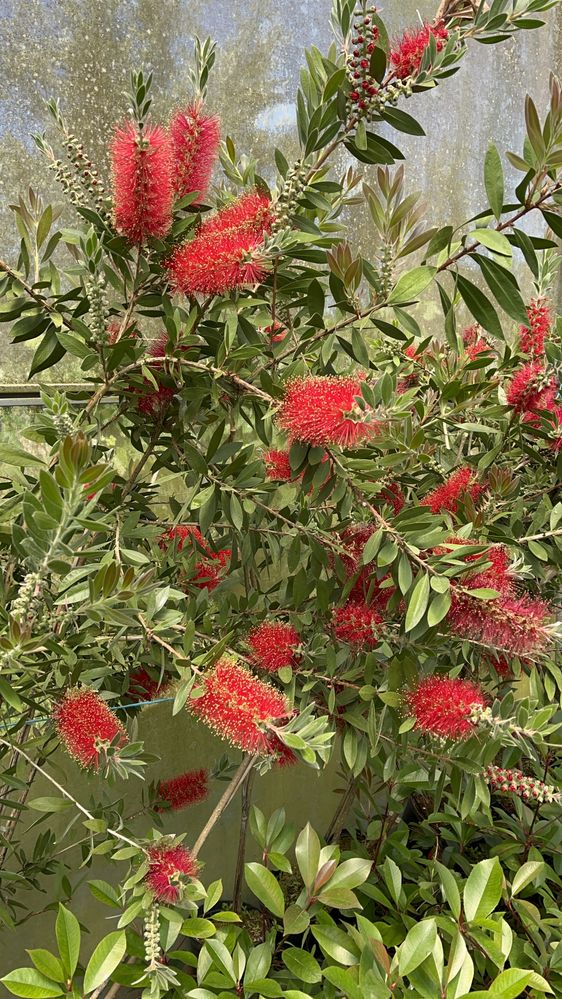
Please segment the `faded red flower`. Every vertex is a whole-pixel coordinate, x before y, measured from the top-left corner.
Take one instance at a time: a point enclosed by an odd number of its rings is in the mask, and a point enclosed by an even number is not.
[[[432,676],[420,681],[416,687],[408,693],[406,698],[409,709],[416,720],[416,729],[443,739],[459,740],[467,738],[476,730],[476,724],[470,720],[471,707],[476,704],[484,708],[487,704],[486,699],[480,687],[470,681]]]
[[[205,800],[208,794],[208,773],[206,769],[198,769],[189,771],[164,781],[160,781],[157,788],[160,799],[168,805],[170,811],[178,811],[188,806]],[[157,806],[157,810],[163,810],[161,806]]]
[[[335,636],[338,640],[355,647],[363,647],[374,648],[378,643],[380,636],[380,630],[379,626],[382,622],[381,616],[372,606],[357,600],[350,600],[344,605],[335,609],[333,613],[333,628]]]
[[[357,377],[308,376],[290,381],[286,387],[285,396],[278,415],[278,421],[281,428],[289,433],[290,440],[313,445],[337,445],[350,448],[358,447],[376,433],[378,426],[370,418],[369,408],[361,409],[356,399],[361,396],[361,379]]]
[[[198,195],[192,204],[200,204],[206,197],[214,165],[217,157],[220,140],[220,124],[218,116],[204,114],[202,101],[198,100],[191,104],[183,111],[177,111],[171,119],[169,131],[172,145],[174,165],[173,182],[176,195],[180,198],[197,191]]]
[[[225,656],[202,678],[204,689],[203,695],[190,700],[187,708],[221,737],[249,753],[268,756],[272,752],[269,738],[275,723],[289,716],[290,710],[284,695],[268,683],[255,677],[248,669]]]
[[[380,506],[382,501],[392,507],[394,516],[398,516],[405,504],[406,500],[400,486],[397,482],[393,481],[384,485],[380,492],[372,499],[373,505]]]
[[[84,767],[99,770],[105,750],[113,745],[124,746],[128,741],[125,728],[98,694],[93,690],[86,688],[70,688],[52,712],[59,737],[70,755]]]
[[[382,613],[395,591],[395,587],[382,587],[389,578],[388,574],[378,580],[369,566],[362,566],[362,556],[365,545],[368,540],[377,529],[375,525],[367,523],[357,523],[345,528],[340,534],[340,541],[345,550],[345,554],[339,554],[347,577],[358,576],[350,592],[350,598],[364,603],[368,597],[368,606]]]
[[[244,195],[209,219],[202,223],[193,239],[180,246],[171,257],[167,265],[170,280],[175,289],[189,295],[197,293],[210,294],[223,294],[236,288],[257,283],[264,277],[263,256],[261,249],[264,238],[271,230],[272,222],[271,202],[267,196],[257,191],[252,191]]]
[[[519,368],[508,385],[506,391],[507,403],[517,414],[525,414],[526,422],[538,422],[538,418],[535,414],[539,410],[553,410],[555,402],[557,385],[555,379],[547,375],[541,362],[533,361]]]
[[[469,496],[475,503],[483,491],[483,487],[477,482],[475,473],[469,467],[462,467],[450,475],[446,481],[428,494],[421,500],[421,505],[430,507],[432,513],[449,512],[454,514],[458,512],[459,503]]]
[[[149,847],[148,852],[149,869],[145,877],[145,884],[148,890],[152,892],[157,901],[173,903],[178,901],[186,884],[187,880],[196,876],[198,868],[197,863],[188,849],[180,845],[176,846],[157,845]]]
[[[390,61],[395,75],[402,80],[412,76],[416,76],[419,72],[423,57],[432,36],[435,38],[437,51],[440,52],[449,35],[444,23],[441,21],[434,25],[425,24],[421,27],[406,30],[401,37],[392,46],[390,52]]]
[[[159,420],[163,418],[174,399],[175,392],[173,388],[160,385],[155,391],[150,382],[146,379],[146,386],[151,388],[152,390],[139,395],[137,402],[137,408],[140,413],[154,420]]]
[[[269,672],[274,672],[284,667],[295,665],[299,658],[296,651],[302,642],[298,633],[290,624],[277,621],[265,621],[249,633],[247,640],[252,653],[253,660],[258,667]]]
[[[171,171],[172,157],[170,141],[164,129],[158,125],[146,127],[141,132],[133,122],[127,122],[116,129],[111,149],[114,201],[115,226],[132,244],[139,245],[145,242],[148,237],[163,237],[171,226],[173,192]]]
[[[529,326],[521,325],[519,329],[519,350],[524,353],[536,358],[544,355],[545,340],[550,336],[551,328],[551,310],[543,298],[532,299],[527,308]]]
[[[266,468],[266,475],[268,479],[272,481],[289,482],[293,481],[295,477],[292,471],[290,463],[289,454],[288,450],[279,450],[271,449],[264,453],[263,458]]]

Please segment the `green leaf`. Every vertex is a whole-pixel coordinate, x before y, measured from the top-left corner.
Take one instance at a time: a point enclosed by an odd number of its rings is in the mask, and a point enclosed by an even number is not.
[[[427,620],[429,627],[433,627],[441,622],[446,616],[450,608],[452,599],[450,589],[443,593],[437,593],[432,600],[427,613]]]
[[[437,931],[436,924],[434,919],[423,920],[412,927],[400,947],[399,956],[399,972],[401,976],[408,975],[418,967],[429,955],[433,950],[437,937]]]
[[[433,861],[439,876],[445,898],[454,917],[458,922],[461,912],[460,892],[455,877],[446,866],[437,861]]]
[[[387,106],[382,112],[382,118],[398,130],[412,135],[423,136],[426,134],[419,122],[409,114],[400,109]]]
[[[530,981],[532,972],[526,970],[515,968],[510,968],[500,974],[491,985],[489,989],[489,993],[490,999],[495,996],[498,999],[516,999],[526,988]]]
[[[216,928],[210,920],[203,918],[196,917],[186,919],[182,925],[181,932],[183,936],[200,939],[214,936],[216,932]]]
[[[28,802],[28,807],[41,812],[59,812],[72,807],[72,802],[62,797],[50,797],[39,797]]]
[[[58,339],[55,330],[51,328],[46,332],[34,354],[29,374],[30,379],[36,374],[56,364],[65,354],[65,350]]]
[[[498,858],[494,857],[480,862],[472,870],[465,885],[463,898],[465,915],[468,922],[472,922],[476,920],[486,918],[495,908],[501,897],[503,880],[503,874]]]
[[[320,842],[316,833],[309,823],[300,833],[295,846],[295,855],[301,876],[306,887],[310,888],[314,882],[318,868],[320,853]]]
[[[413,630],[423,617],[428,603],[430,588],[429,575],[422,570],[418,576],[411,595],[409,599],[405,622],[405,632]]]
[[[494,252],[507,257],[512,257],[512,247],[507,237],[493,229],[483,228],[470,231],[467,238],[471,238]]]
[[[458,289],[468,309],[479,324],[490,333],[500,339],[503,339],[503,333],[499,319],[495,310],[491,303],[479,288],[463,276],[457,273]]]
[[[474,258],[480,267],[487,284],[498,303],[511,318],[520,323],[528,323],[527,311],[516,281],[513,275],[496,261],[490,259],[479,254],[474,254]]]
[[[489,203],[496,218],[499,220],[502,214],[504,197],[504,181],[502,161],[499,152],[494,144],[490,144],[487,151],[484,162],[484,178],[485,188]]]
[[[353,976],[353,972],[343,968],[332,966],[323,970],[324,977],[333,985],[348,999],[366,999],[367,993],[362,986],[358,985]],[[380,995],[384,994],[381,991]]]
[[[283,921],[284,925],[284,935],[303,934],[310,924],[310,916],[305,910],[295,904],[288,906],[285,912]]]
[[[312,934],[325,954],[334,961],[347,966],[351,966],[358,963],[359,952],[355,941],[343,930],[336,926],[327,925],[323,926],[313,925],[311,929]]]
[[[389,305],[405,304],[413,302],[417,300],[419,296],[431,283],[436,273],[436,268],[429,266],[420,266],[413,269],[400,277],[390,295],[388,301]]]
[[[0,980],[12,994],[27,999],[49,999],[63,995],[63,989],[55,982],[47,978],[37,970],[28,968],[20,968],[9,973]]]
[[[264,905],[275,915],[282,919],[285,909],[285,901],[281,888],[272,872],[259,863],[246,863],[245,868],[246,882],[249,888]]]
[[[41,466],[45,464],[43,459],[20,448],[6,445],[0,445],[0,463],[3,463],[23,467],[36,465]]]
[[[74,975],[78,962],[80,949],[81,935],[79,923],[76,917],[60,902],[55,925],[56,938],[60,956],[66,974],[70,979]]]
[[[546,866],[545,861],[528,861],[520,867],[512,881],[511,892],[513,898],[516,895],[522,890],[545,870]]]
[[[322,978],[322,972],[319,963],[309,952],[299,948],[289,948],[282,953],[282,959],[284,963],[289,970],[295,977],[308,984],[314,984],[320,982]]]
[[[85,972],[83,990],[85,994],[92,992],[106,981],[115,969],[119,966],[126,951],[126,933],[122,930],[110,933],[102,939],[95,949],[89,961]]]
[[[95,879],[88,882],[88,886],[94,898],[111,907],[120,909],[121,905],[119,901],[119,895],[113,886],[103,880]]]
[[[58,958],[47,950],[43,949],[29,949],[27,953],[38,971],[50,980],[64,984],[66,980],[62,964]]]

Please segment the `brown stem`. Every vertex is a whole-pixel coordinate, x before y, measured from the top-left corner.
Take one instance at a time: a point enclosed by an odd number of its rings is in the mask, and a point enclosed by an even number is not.
[[[251,797],[253,783],[255,778],[255,770],[250,770],[245,779],[242,786],[241,805],[241,817],[238,850],[233,892],[233,910],[239,914],[241,906],[241,896],[246,850],[247,830]]]
[[[245,756],[242,760],[235,774],[212,813],[196,841],[191,852],[194,857],[197,857],[201,848],[216,824],[236,794],[247,775],[254,765],[255,759],[253,756]]]
[[[338,841],[340,837],[344,827],[348,812],[354,800],[356,791],[356,779],[352,774],[348,781],[347,787],[340,799],[338,806],[331,821],[325,836],[327,842]]]
[[[159,421],[151,436],[146,449],[140,459],[134,467],[122,492],[121,498],[121,502],[130,492],[138,478],[141,472],[155,448],[161,433],[162,426]]]

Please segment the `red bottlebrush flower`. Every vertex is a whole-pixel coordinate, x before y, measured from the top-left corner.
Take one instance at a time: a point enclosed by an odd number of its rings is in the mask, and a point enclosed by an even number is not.
[[[425,352],[423,351],[418,352],[417,348],[415,344],[409,344],[404,350],[404,354],[409,358],[418,362],[420,362]]]
[[[182,111],[178,111],[172,118],[169,129],[172,145],[174,165],[173,182],[176,195],[180,198],[197,191],[199,196],[192,202],[195,206],[203,201],[207,193],[220,142],[220,122],[217,116],[204,114],[202,102],[197,100]]]
[[[157,390],[152,390],[138,397],[137,408],[140,413],[154,420],[158,420],[162,419],[174,399],[175,391],[171,388],[163,386],[159,386]],[[151,385],[150,381],[146,380],[147,387]]]
[[[208,794],[208,773],[206,769],[200,769],[187,772],[165,781],[160,781],[158,785],[158,793],[163,802],[168,803],[170,811],[178,811],[188,806],[205,800]],[[165,810],[158,806],[156,810]]]
[[[431,36],[435,38],[437,50],[439,53],[449,36],[448,32],[443,22],[439,22],[435,25],[425,24],[421,28],[407,29],[400,39],[392,47],[390,53],[390,60],[395,75],[402,80],[418,74],[425,51],[429,44]]]
[[[87,688],[71,688],[65,694],[63,700],[54,708],[53,715],[58,734],[68,753],[84,767],[99,770],[101,762],[100,758],[105,749],[116,743],[122,747],[128,740],[124,727],[107,705],[95,691]]]
[[[373,500],[373,504],[378,506],[381,505],[381,501],[391,506],[393,510],[394,516],[398,515],[404,507],[406,500],[399,484],[394,481],[384,485],[381,491]]]
[[[463,343],[465,347],[466,353],[470,361],[475,360],[481,354],[491,350],[490,346],[484,338],[480,336],[481,330],[479,324],[474,324],[465,329],[463,333]]]
[[[296,652],[301,643],[300,635],[290,624],[273,621],[265,621],[250,632],[247,639],[252,655],[253,660],[260,669],[270,672],[274,672],[284,667],[295,665],[299,658]]]
[[[503,595],[495,600],[485,601],[472,598],[467,594],[455,593],[446,621],[451,630],[463,638],[467,638],[506,651],[515,655],[529,655],[544,648],[549,643],[549,635],[546,626],[552,612],[547,604],[539,600],[524,596]]]
[[[361,380],[356,377],[309,376],[291,381],[286,386],[285,395],[278,417],[279,426],[288,432],[291,440],[314,445],[337,445],[350,448],[357,447],[376,433],[378,425],[369,421],[369,408],[361,409],[355,399],[361,395]]]
[[[262,456],[266,467],[266,475],[268,479],[272,481],[289,482],[293,481],[295,477],[291,468],[289,456],[289,452],[285,450],[279,450],[271,449]]]
[[[378,644],[380,632],[378,627],[382,622],[382,618],[372,606],[356,600],[350,600],[345,605],[335,609],[333,615],[333,628],[335,637],[340,641],[355,647],[363,647],[374,648]]]
[[[164,129],[157,125],[145,128],[141,133],[131,121],[116,129],[111,148],[115,221],[116,228],[126,236],[130,243],[140,246],[149,237],[163,237],[171,226],[173,193],[171,171],[172,157],[170,141]]]
[[[362,567],[361,562],[362,553],[367,541],[377,529],[374,525],[366,523],[351,524],[340,533],[340,540],[347,553],[340,555],[347,577],[358,575],[350,593],[351,599],[364,603],[367,596],[369,607],[373,608],[379,612],[383,611],[395,591],[394,587],[383,588],[382,584],[389,578],[388,574],[379,580],[372,574],[368,566]]]
[[[541,362],[535,361],[520,367],[507,387],[506,391],[507,403],[517,414],[527,414],[529,422],[533,422],[533,414],[538,410],[553,410],[556,397],[556,382],[554,378],[548,378]]]
[[[272,752],[269,740],[272,727],[277,720],[287,718],[290,712],[286,698],[270,684],[255,677],[248,669],[224,656],[216,664],[212,670],[203,677],[204,694],[190,701],[188,707],[196,716],[218,734],[246,752],[261,755],[268,755]]]
[[[497,674],[504,679],[512,676],[511,662],[504,656],[499,656],[495,657],[489,656],[483,657],[486,664],[491,665]]]
[[[129,673],[129,693],[134,694],[139,701],[151,701],[160,696],[164,696],[169,687],[169,681],[164,677],[162,681],[154,679],[148,671],[143,667]]]
[[[179,900],[186,880],[196,876],[198,868],[197,863],[188,849],[180,845],[176,846],[165,846],[155,845],[148,848],[148,856],[149,868],[145,878],[145,884],[148,890],[152,892],[156,901],[169,903],[173,903]]]
[[[452,473],[444,483],[428,494],[421,500],[421,505],[428,506],[434,514],[444,512],[457,513],[459,502],[468,496],[475,502],[483,491],[483,487],[476,482],[474,473],[469,467],[463,467]]]
[[[479,686],[466,680],[432,676],[422,680],[418,684],[407,696],[408,707],[416,720],[416,728],[429,734],[444,739],[461,740],[471,735],[476,727],[474,722],[470,720],[471,706],[476,704],[484,708],[487,702]]]
[[[203,537],[199,529],[193,525],[180,525],[174,525],[162,534],[158,540],[159,547],[163,550],[169,549],[171,543],[176,543],[178,551],[181,552],[186,544],[194,542],[210,556],[212,551]]]
[[[232,204],[221,210],[213,217],[203,222],[194,238],[178,248],[168,262],[167,266],[171,282],[176,289],[189,296],[199,292],[205,294],[222,294],[239,287],[254,284],[261,280],[265,274],[260,248],[266,235],[270,232],[273,221],[269,197],[254,190],[244,195]]]
[[[161,535],[158,541],[159,547],[165,550],[175,542],[180,553],[187,544],[191,553],[198,553],[201,548],[207,555],[196,559],[194,569],[194,576],[188,580],[189,584],[193,585],[200,589],[214,590],[221,580],[232,554],[231,549],[224,549],[214,552],[203,538],[198,528],[192,525],[174,525]]]
[[[521,352],[536,358],[544,355],[545,340],[549,337],[551,329],[551,311],[543,298],[531,299],[527,311],[529,326],[521,325],[519,329],[519,348]]]
[[[295,765],[300,761],[298,755],[279,738],[276,733],[270,733],[268,740],[269,748],[269,753],[275,754],[276,758],[275,762],[278,767],[283,768]]]

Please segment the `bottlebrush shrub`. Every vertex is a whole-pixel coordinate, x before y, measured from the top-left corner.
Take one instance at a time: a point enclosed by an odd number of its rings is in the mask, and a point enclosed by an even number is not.
[[[217,53],[212,42],[199,40],[182,105],[153,111],[150,76],[139,72],[107,138],[107,162],[94,167],[56,102],[48,103],[66,155],[35,138],[64,189],[53,210],[33,190],[15,204],[20,257],[0,264],[0,318],[16,342],[36,340],[30,374],[41,374],[70,353],[86,389],[42,389],[42,407],[18,440],[0,449],[0,552],[3,580],[0,619],[0,925],[27,947],[27,918],[55,909],[57,954],[30,948],[31,967],[3,973],[6,989],[19,996],[112,995],[122,985],[144,996],[455,999],[471,996],[562,995],[560,808],[560,596],[562,579],[561,324],[556,312],[562,193],[562,98],[554,76],[547,107],[526,100],[526,138],[514,152],[490,146],[483,167],[484,192],[462,226],[444,203],[427,212],[399,150],[401,130],[429,144],[406,99],[447,83],[475,39],[488,45],[539,25],[552,0],[445,1],[426,23],[389,33],[375,7],[336,0],[331,21],[336,39],[327,54],[308,51],[297,97],[297,160],[281,148],[265,163],[238,152],[229,136],[218,150],[220,110],[205,91]],[[357,244],[350,208],[360,204],[371,225],[368,256]],[[89,941],[82,953],[74,895],[87,879],[93,900],[78,911]],[[504,159],[520,176],[514,186],[504,180]],[[104,902],[115,922],[102,937]],[[141,772],[148,787],[122,778]]]

